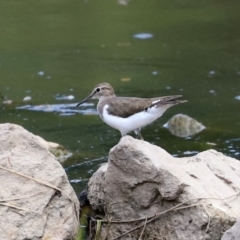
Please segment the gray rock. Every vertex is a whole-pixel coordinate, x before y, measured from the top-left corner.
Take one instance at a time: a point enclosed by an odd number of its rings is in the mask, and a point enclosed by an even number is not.
[[[237,195],[240,190],[240,162],[213,150],[209,150],[201,153],[193,157],[181,158],[174,158],[164,150],[145,141],[134,139],[128,136],[122,138],[118,144],[110,150],[108,164],[101,166],[99,170],[93,175],[89,182],[89,188],[88,197],[93,209],[102,213],[105,219],[111,222],[116,221],[121,222],[110,224],[102,222],[100,239],[105,239],[105,235],[111,240],[140,225],[144,225],[145,220],[152,220],[156,214],[162,213],[158,218],[147,224],[143,232],[143,226],[119,239],[129,240],[132,239],[153,240],[157,239],[184,240],[199,240],[204,239],[219,240],[225,231],[234,224],[236,218],[240,216],[239,198]],[[139,219],[140,217],[143,221],[129,221],[132,219]]]
[[[65,172],[61,165],[49,151],[49,144],[41,138],[36,136],[16,124],[0,124],[0,220],[0,239],[18,240],[25,239],[37,240],[44,239],[58,240],[73,239],[78,230],[78,225],[79,203],[74,191],[69,182]]]

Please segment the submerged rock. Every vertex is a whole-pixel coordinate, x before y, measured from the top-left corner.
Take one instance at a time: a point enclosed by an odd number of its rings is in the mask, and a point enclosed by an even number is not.
[[[79,221],[79,203],[76,195],[68,180],[65,171],[49,150],[51,145],[39,137],[34,135],[18,125],[6,123],[8,124],[0,124],[0,184],[1,188],[0,193],[0,239],[9,239],[13,240],[28,239],[41,240],[39,239],[64,240],[73,239],[78,231]]]
[[[151,240],[159,239],[184,240],[197,240],[204,239],[219,240],[225,231],[235,223],[236,218],[240,216],[239,197],[240,185],[240,162],[213,150],[209,150],[192,157],[180,158],[173,157],[164,150],[147,142],[127,136],[122,138],[118,144],[110,150],[108,164],[102,165],[89,181],[88,190],[88,198],[93,209],[102,215],[101,230],[99,234],[99,239],[118,239],[130,240],[134,239]]]
[[[205,129],[207,128],[196,120],[186,115],[182,114],[178,114],[174,116],[167,122],[167,123],[163,125],[166,128],[174,135],[178,136],[179,137],[188,137],[196,134],[200,132]]]

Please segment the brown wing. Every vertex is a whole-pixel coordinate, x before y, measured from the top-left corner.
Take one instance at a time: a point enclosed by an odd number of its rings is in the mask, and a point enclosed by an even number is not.
[[[148,108],[158,105],[161,106],[168,104],[170,104],[174,105],[174,99],[181,97],[181,95],[177,95],[173,96],[167,96],[155,98],[145,98],[125,97],[112,97],[110,100],[109,98],[102,101],[100,105],[103,106],[108,103],[109,107],[107,110],[109,114],[118,116],[124,118],[126,118],[133,114],[143,111],[147,111]],[[152,102],[157,102],[155,103]]]
[[[125,97],[114,97],[112,98],[103,100],[100,105],[104,106],[102,105],[108,104],[109,106],[109,108],[107,110],[109,114],[118,116],[124,118],[126,118],[133,114],[140,112],[147,108],[150,104],[151,106],[152,100],[150,99],[137,98]]]

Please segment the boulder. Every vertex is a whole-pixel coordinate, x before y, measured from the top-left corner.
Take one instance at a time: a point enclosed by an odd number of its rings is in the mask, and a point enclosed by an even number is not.
[[[49,144],[41,138],[32,134],[20,126],[13,124],[5,123],[7,124],[0,124],[0,215],[0,239],[19,240],[25,239],[38,240],[62,240],[73,239],[78,231],[79,221],[79,203],[76,195],[68,180],[65,172],[61,165],[49,150]]]
[[[240,162],[214,150],[209,150],[191,157],[177,158],[172,156],[161,148],[144,141],[135,139],[129,136],[122,138],[118,144],[110,150],[108,164],[102,165],[89,181],[88,190],[88,198],[93,209],[102,219],[100,233],[98,230],[99,239],[116,239],[133,240],[137,239],[146,240],[166,239],[173,240],[199,240],[203,239],[220,240],[224,232],[234,224],[240,215],[239,193],[240,189]],[[96,220],[97,216],[92,221],[92,226]]]

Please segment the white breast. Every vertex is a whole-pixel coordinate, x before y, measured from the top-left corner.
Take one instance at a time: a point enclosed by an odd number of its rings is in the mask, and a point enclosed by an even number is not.
[[[113,128],[117,129],[123,134],[121,135],[126,135],[127,133],[150,124],[158,118],[165,112],[168,107],[160,107],[160,108],[155,106],[151,108],[146,111],[145,110],[141,112],[137,113],[126,118],[123,118],[115,116],[108,114],[107,108],[108,110],[109,105],[106,104],[103,108],[102,116],[102,120],[107,124]]]

